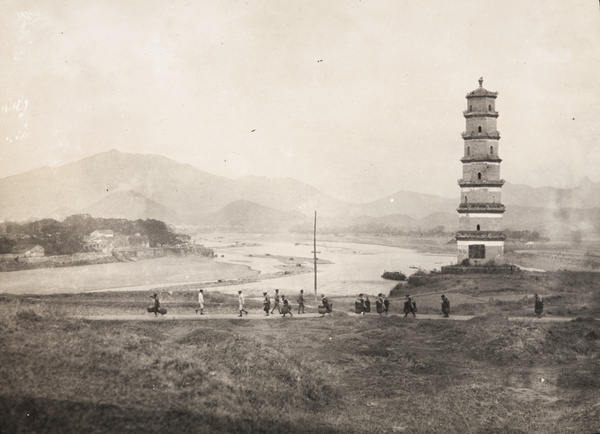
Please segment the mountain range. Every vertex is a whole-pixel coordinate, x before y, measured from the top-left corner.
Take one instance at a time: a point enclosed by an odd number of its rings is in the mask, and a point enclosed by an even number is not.
[[[43,167],[0,179],[0,221],[19,221],[44,218],[62,219],[71,214],[89,214],[95,217],[138,219],[154,218],[175,225],[193,225],[210,230],[228,230],[266,232],[281,231],[300,226],[310,227],[314,212],[318,210],[322,224],[334,227],[347,227],[363,224],[376,224],[399,228],[403,230],[428,229],[443,226],[450,232],[457,229],[458,185],[456,198],[403,191],[366,203],[354,203],[338,200],[305,183],[293,179],[250,176],[232,179],[214,175],[158,155],[132,154],[112,150],[55,168]],[[503,224],[507,229],[520,230],[526,229],[555,234],[563,232],[582,231],[600,232],[600,184],[585,179],[577,188],[559,189],[550,187],[534,188],[524,185],[506,183],[502,191],[503,202],[507,207]]]

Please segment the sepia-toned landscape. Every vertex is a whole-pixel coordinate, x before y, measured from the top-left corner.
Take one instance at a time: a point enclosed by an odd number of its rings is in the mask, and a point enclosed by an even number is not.
[[[0,1],[4,12],[0,22],[0,355],[0,433],[530,433],[600,433],[600,132],[596,106],[600,88],[600,9],[577,0],[564,3],[469,1],[418,3],[395,1],[254,2],[137,0],[93,2]]]

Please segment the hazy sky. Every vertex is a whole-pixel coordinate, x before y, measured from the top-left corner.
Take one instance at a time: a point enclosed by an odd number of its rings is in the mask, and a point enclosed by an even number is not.
[[[498,92],[501,176],[512,183],[571,187],[586,177],[600,182],[600,9],[597,0],[450,0],[308,1],[16,0],[0,0],[0,178],[45,165],[56,166],[114,148],[124,152],[160,154],[214,174],[235,178],[248,174],[273,177],[293,176],[341,199],[373,200],[402,189],[458,197],[465,122],[466,93],[478,87],[477,79],[483,75],[485,89]]]

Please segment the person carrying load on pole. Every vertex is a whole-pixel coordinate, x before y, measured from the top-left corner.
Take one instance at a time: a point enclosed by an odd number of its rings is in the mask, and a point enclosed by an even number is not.
[[[154,299],[154,304],[153,309],[154,307],[154,312],[155,316],[157,316],[159,312],[160,306],[160,302],[157,293],[155,293],[150,297]]]
[[[321,295],[321,305],[318,306],[318,313],[322,315],[320,316],[323,317],[327,312],[331,317],[332,313],[332,303],[330,303],[325,295]]]
[[[409,295],[406,295],[405,301],[404,304],[404,308],[403,310],[405,314],[405,318],[407,317],[409,313],[413,313],[413,317],[416,317],[415,313],[416,311],[416,304]]]
[[[163,315],[167,313],[167,310],[165,308],[161,308],[159,299],[157,293],[152,294],[154,295],[149,296],[154,299],[154,302],[152,306],[148,307],[147,311],[151,313],[153,312],[155,316],[157,316],[159,312],[162,316]]]

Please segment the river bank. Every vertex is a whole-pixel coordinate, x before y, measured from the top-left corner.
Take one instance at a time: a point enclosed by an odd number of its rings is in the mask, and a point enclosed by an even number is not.
[[[28,270],[0,274],[0,292],[25,294],[66,293],[106,290],[113,291],[167,289],[173,290],[206,287],[216,288],[223,292],[230,293],[242,289],[250,295],[260,294],[264,291],[282,287],[294,292],[302,288],[308,291],[314,287],[314,265],[312,246],[298,240],[278,241],[262,236],[257,236],[246,239],[232,239],[216,236],[206,240],[205,246],[215,252],[213,259],[190,255],[128,262],[60,268]],[[330,242],[324,241],[318,245],[317,271],[319,292],[325,291],[329,294],[352,294],[360,288],[369,293],[389,291],[391,283],[379,277],[386,269],[395,270],[400,269],[407,275],[421,267],[425,269],[439,268],[451,261],[452,257],[431,255],[394,247],[366,244]]]

